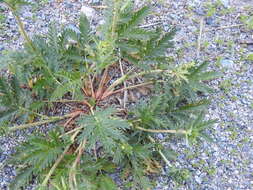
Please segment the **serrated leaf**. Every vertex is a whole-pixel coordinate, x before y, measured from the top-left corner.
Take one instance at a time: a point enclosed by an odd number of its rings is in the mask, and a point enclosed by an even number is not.
[[[84,129],[82,133],[79,137],[79,142],[83,141],[83,139],[87,139],[88,140],[87,147],[92,148],[93,148],[96,143],[99,142],[104,146],[106,152],[110,154],[113,154],[113,150],[117,148],[116,147],[120,145],[120,142],[124,142],[128,139],[127,138],[124,133],[124,130],[128,129],[129,127],[128,123],[125,121],[117,117],[112,116],[115,112],[116,111],[112,108],[108,108],[104,110],[99,109],[95,113],[94,111],[94,115],[87,115],[82,117],[78,122]]]
[[[34,171],[34,169],[29,167],[26,168],[21,171],[21,173],[18,173],[18,174],[15,178],[14,180],[9,187],[10,189],[15,190],[19,190],[23,188],[21,187],[24,187],[29,184],[29,183],[32,179]]]
[[[90,28],[90,24],[85,14],[81,14],[79,22],[79,29],[83,38],[86,40],[87,40],[89,34]]]

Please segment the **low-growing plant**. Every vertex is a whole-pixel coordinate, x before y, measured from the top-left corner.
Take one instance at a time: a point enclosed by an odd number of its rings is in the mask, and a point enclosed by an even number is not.
[[[6,19],[5,15],[1,12],[0,13],[0,24],[2,24],[5,20]],[[1,9],[0,8],[0,10],[1,10]]]
[[[244,14],[240,15],[240,19],[243,24],[244,24],[247,29],[252,30],[253,28],[253,15],[249,14],[251,15],[247,15]]]
[[[203,95],[213,91],[203,82],[217,77],[217,73],[206,70],[209,62],[198,63],[174,64],[167,55],[168,48],[172,48],[175,29],[165,32],[158,28],[149,30],[144,29],[138,26],[149,13],[150,8],[146,6],[136,10],[133,6],[132,1],[106,0],[107,7],[104,12],[105,22],[94,31],[90,29],[90,24],[85,15],[81,15],[78,28],[72,27],[58,28],[52,24],[46,37],[35,35],[32,40],[27,34],[18,14],[19,7],[27,2],[23,0],[1,0],[13,13],[17,21],[21,34],[25,40],[24,48],[13,52],[1,58],[1,64],[8,67],[9,74],[2,74],[0,80],[0,118],[2,135],[7,135],[18,130],[23,130],[41,126],[48,127],[48,132],[34,133],[28,136],[26,141],[18,148],[11,161],[17,167],[17,175],[10,187],[13,190],[22,188],[35,181],[38,189],[62,190],[93,189],[116,189],[120,186],[130,189],[150,189],[152,184],[147,176],[160,170],[163,162],[171,168],[171,162],[166,155],[171,152],[163,144],[172,138],[157,139],[158,134],[173,134],[182,136],[190,144],[203,137],[209,139],[204,130],[213,124],[214,120],[205,120],[205,108],[208,102]],[[128,103],[127,96],[136,92],[147,95],[138,102],[139,98],[135,98],[134,106]],[[109,173],[119,173],[121,177],[121,184],[115,184]],[[64,111],[67,106],[69,113],[58,114]]]

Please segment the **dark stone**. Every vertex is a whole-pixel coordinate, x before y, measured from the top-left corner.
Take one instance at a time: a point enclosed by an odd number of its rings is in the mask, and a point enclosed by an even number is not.
[[[207,25],[214,25],[215,24],[215,20],[214,17],[207,17],[205,20]]]

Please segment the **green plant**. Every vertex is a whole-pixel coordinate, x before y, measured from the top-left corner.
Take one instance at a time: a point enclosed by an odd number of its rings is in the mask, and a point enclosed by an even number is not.
[[[4,14],[4,9],[0,7],[0,28],[2,31],[4,27],[4,23],[6,19],[6,16]],[[1,35],[2,33],[3,32],[0,33]]]
[[[4,23],[6,18],[4,14],[0,12],[0,25],[1,23],[2,25],[3,21]]]
[[[224,89],[224,92],[228,94],[229,93],[231,89],[233,84],[232,84],[231,80],[227,79],[226,79],[220,83],[220,87],[223,91]]]
[[[249,61],[253,61],[253,54],[248,54],[246,58],[245,59]]]
[[[184,168],[180,169],[172,168],[172,170],[170,172],[171,177],[172,177],[178,186],[182,185],[188,180],[191,178],[191,174],[189,170]]]
[[[253,29],[253,15],[241,15],[240,18],[241,22],[247,27],[245,28],[251,29],[249,30]]]
[[[108,174],[116,171],[121,173],[123,185],[130,189],[149,189],[152,185],[147,175],[158,172],[161,166],[161,158],[170,167],[170,162],[166,156],[169,152],[156,137],[157,133],[172,134],[177,134],[186,138],[187,142],[192,143],[202,137],[208,137],[203,131],[216,121],[204,119],[204,110],[209,101],[200,95],[213,91],[203,82],[219,76],[215,72],[207,71],[208,61],[200,64],[194,62],[180,65],[169,63],[170,58],[166,54],[167,49],[172,47],[172,39],[176,30],[165,33],[160,29],[144,30],[138,26],[149,13],[149,7],[145,6],[137,10],[134,9],[132,1],[107,1],[107,8],[104,13],[105,17],[105,23],[97,28],[96,34],[90,29],[89,22],[85,16],[81,15],[78,28],[73,29],[67,28],[60,29],[52,25],[46,37],[36,36],[32,39],[28,36],[18,15],[18,8],[26,1],[20,0],[1,0],[8,6],[15,16],[21,33],[25,41],[24,48],[4,56],[0,59],[8,68],[11,74],[1,76],[0,85],[0,93],[1,111],[0,118],[2,135],[7,135],[12,132],[40,126],[51,123],[55,126],[45,134],[33,134],[17,151],[12,160],[18,168],[18,175],[11,185],[11,189],[20,189],[36,179],[39,189],[72,189],[117,189],[118,187]],[[123,98],[124,104],[122,109],[113,99],[127,96],[126,92],[144,89],[150,91],[149,97],[132,107],[128,106],[126,98]],[[70,107],[70,112],[64,115],[58,115],[52,112],[66,106]]]
[[[209,1],[204,4],[204,8],[205,7],[207,12],[206,15],[208,17],[214,16],[215,14],[219,13],[219,10],[222,6],[222,2],[219,0],[218,0],[214,2]]]

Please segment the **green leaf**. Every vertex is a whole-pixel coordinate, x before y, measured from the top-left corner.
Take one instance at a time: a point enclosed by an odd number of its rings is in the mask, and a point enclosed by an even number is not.
[[[39,172],[42,173],[45,169],[49,168],[63,151],[69,142],[67,141],[62,141],[64,140],[60,138],[61,133],[60,132],[55,130],[56,131],[51,131],[47,134],[47,138],[46,138],[42,136],[34,136],[29,138],[27,142],[26,142],[21,146],[19,148],[16,154],[12,156],[12,162],[19,162],[21,161],[29,166],[37,173]]]
[[[210,72],[206,72],[196,75],[198,76],[194,79],[198,79],[197,78],[202,81],[204,81],[211,80],[216,78],[221,77],[221,73],[220,73],[213,71],[208,71]]]
[[[246,60],[253,61],[253,53],[251,53],[247,55]]]
[[[2,0],[2,2],[6,3],[16,10],[20,8],[22,6],[26,5],[30,5],[31,3],[25,0]]]
[[[87,15],[81,14],[79,22],[79,29],[83,38],[87,41],[88,36],[90,31],[90,24],[86,16]]]
[[[72,97],[74,97],[79,90],[80,92],[80,89],[82,82],[80,78],[73,80],[70,79],[69,81],[62,85],[58,85],[55,90],[54,90],[50,99],[52,101],[56,101],[57,99],[61,99],[66,93],[70,92],[72,93]]]
[[[166,149],[164,147],[162,151],[166,158],[173,161],[177,159],[178,153],[171,149],[166,148],[168,149]]]
[[[164,34],[159,40],[156,45],[155,45],[150,53],[152,55],[157,55],[155,56],[161,55],[163,56],[168,48],[172,47],[173,45],[172,41],[171,41],[173,38],[175,34],[176,30],[174,29],[171,30],[171,31]]]
[[[203,109],[203,107],[205,107],[211,102],[208,100],[200,100],[200,101],[189,104],[183,105],[185,106],[180,106],[179,108],[175,110],[176,112],[179,111],[191,111],[196,110]]]
[[[17,111],[17,109],[13,108],[14,109],[9,109],[1,111],[0,112],[0,123],[7,120],[11,120],[12,117],[14,117]]]
[[[20,173],[19,172],[17,176],[16,176],[14,180],[9,187],[10,189],[15,190],[19,190],[23,188],[21,187],[24,187],[30,183],[33,177],[34,171],[34,169],[29,167],[24,168],[26,169],[22,169]]]
[[[106,152],[112,155],[114,154],[113,152],[117,147],[121,145],[120,142],[124,142],[128,139],[127,138],[124,133],[124,130],[128,129],[129,127],[128,123],[125,121],[117,117],[113,116],[114,115],[116,110],[112,108],[108,108],[103,110],[99,109],[95,111],[93,115],[86,115],[79,119],[78,123],[83,127],[83,131],[81,135],[79,137],[79,141],[82,143],[83,139],[87,139],[88,143],[87,144],[87,148],[90,149],[94,147],[97,142],[100,142],[103,146]]]
[[[187,134],[187,139],[193,144],[197,142],[197,140],[201,138],[202,137],[206,139],[207,140],[211,140],[211,137],[206,135],[204,130],[218,122],[215,120],[204,120],[204,112],[201,112],[195,120],[193,120],[189,123],[187,128],[191,130],[191,132],[188,136]]]
[[[151,39],[149,38],[151,38],[155,35],[153,31],[148,31],[143,29],[137,28],[133,29],[132,28],[131,32],[130,32],[126,35],[128,36],[122,36],[123,40],[124,38],[125,37],[129,40],[141,40],[146,41]]]
[[[99,182],[98,189],[101,190],[116,190],[118,189],[116,184],[115,183],[109,176],[104,175],[100,177]]]
[[[198,66],[197,66],[191,71],[191,75],[194,75],[199,73],[207,69],[207,68],[210,63],[208,61],[204,61],[203,63]]]
[[[128,31],[132,29],[134,29],[132,28],[137,27],[138,24],[142,22],[145,17],[149,14],[150,10],[151,9],[147,6],[145,6],[141,8],[134,13],[129,21],[126,25],[124,29],[125,29],[124,33],[130,32]]]

